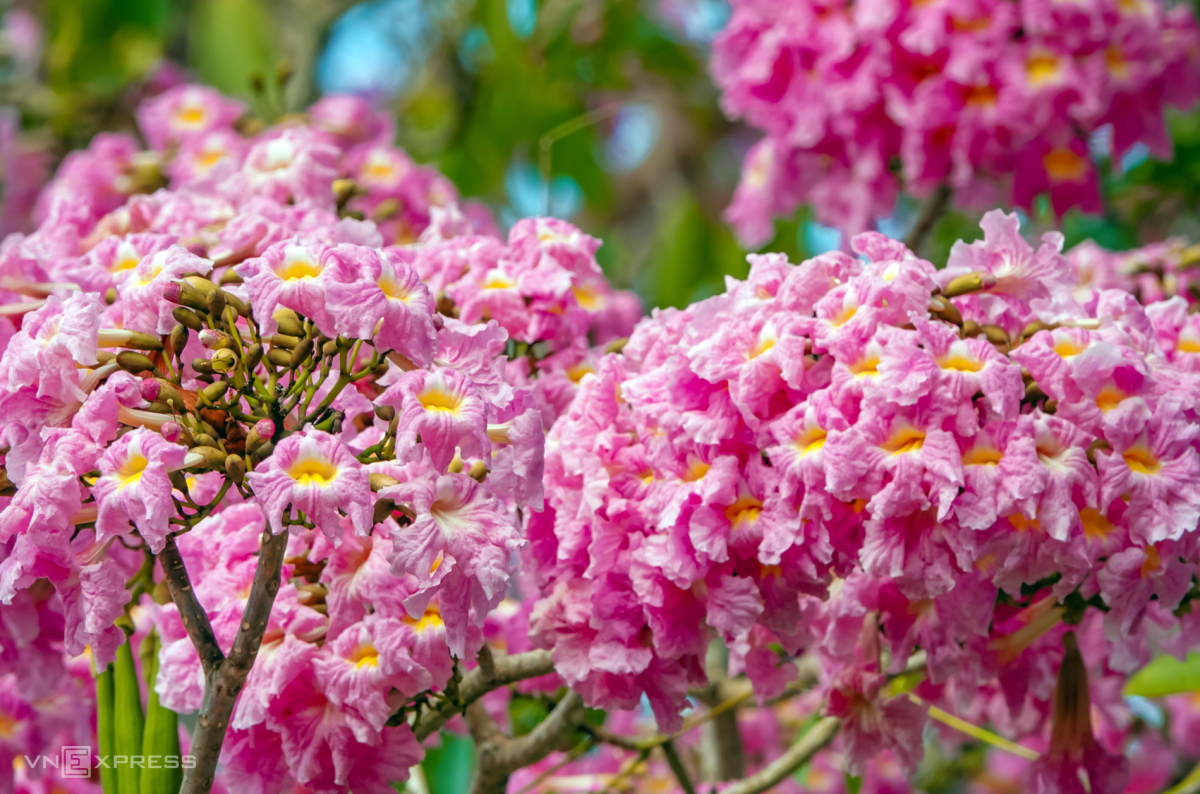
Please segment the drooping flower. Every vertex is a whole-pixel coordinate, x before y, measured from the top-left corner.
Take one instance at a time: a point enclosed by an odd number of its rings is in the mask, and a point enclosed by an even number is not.
[[[96,523],[98,543],[129,534],[136,529],[154,553],[161,552],[170,528],[168,521],[176,512],[171,493],[173,489],[167,472],[185,467],[187,451],[184,447],[168,442],[157,433],[146,428],[138,428],[118,439],[106,449],[99,461],[100,475],[92,489],[98,508]]]

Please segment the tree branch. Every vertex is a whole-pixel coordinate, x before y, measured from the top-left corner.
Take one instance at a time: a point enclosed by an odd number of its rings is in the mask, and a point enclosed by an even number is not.
[[[919,255],[919,251],[932,228],[947,210],[952,193],[951,189],[946,183],[938,186],[933,195],[926,204],[904,242],[908,248]]]
[[[178,609],[181,620],[188,635],[200,658],[206,676],[226,658],[216,639],[207,613],[196,597],[186,568],[173,536],[168,536],[163,551],[158,556],[170,594]]]
[[[434,709],[424,712],[412,726],[413,732],[418,741],[423,741],[438,730],[449,720],[489,692],[512,683],[549,674],[554,669],[549,650],[533,650],[525,653],[492,657],[491,675],[485,674],[484,665],[465,675],[459,685],[458,704],[447,701]]]
[[[759,794],[768,790],[789,776],[797,769],[809,760],[832,740],[841,726],[841,720],[835,717],[826,717],[817,722],[801,739],[780,757],[757,773],[724,789],[722,794]]]
[[[662,749],[670,767],[685,794],[696,794],[696,789],[679,755],[674,746],[673,742],[668,741],[662,745]]]
[[[281,569],[287,545],[288,533],[273,535],[268,527],[264,532],[259,558],[246,608],[229,656],[213,666],[206,674],[205,691],[191,749],[197,765],[185,771],[180,794],[206,794],[211,790],[222,744],[236,700],[256,657],[281,580]]]
[[[703,765],[706,780],[719,781],[740,780],[745,774],[745,766],[743,746],[737,720],[736,698],[741,692],[735,692],[726,678],[713,683],[701,696],[701,700],[712,710],[728,701],[735,700],[735,705],[716,713],[707,727],[704,739],[705,752],[711,754]]]
[[[547,717],[526,735],[518,738],[504,737],[497,729],[492,734],[478,714],[483,710],[481,704],[473,704],[468,710],[468,716],[471,720],[472,733],[476,738],[479,765],[472,788],[473,794],[503,794],[506,790],[509,776],[518,769],[539,762],[558,747],[563,737],[573,729],[582,716],[583,710],[582,696],[569,690]]]

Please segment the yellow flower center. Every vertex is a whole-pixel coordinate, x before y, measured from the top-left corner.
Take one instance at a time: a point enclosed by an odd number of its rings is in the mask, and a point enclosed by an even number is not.
[[[311,486],[326,487],[334,481],[339,473],[337,467],[327,460],[314,457],[308,457],[297,461],[289,468],[287,473],[298,483],[303,486]]]
[[[817,427],[802,433],[795,443],[796,448],[800,450],[802,455],[806,455],[821,449],[824,446],[827,439],[827,434],[824,429]]]
[[[1152,475],[1157,473],[1161,467],[1161,462],[1152,454],[1148,448],[1139,445],[1126,450],[1123,456],[1126,463],[1131,470],[1141,474]]]
[[[1042,531],[1039,520],[1035,519],[1031,520],[1027,519],[1024,515],[1018,513],[1008,517],[1009,522],[1017,532],[1022,533],[1029,531]]]
[[[909,427],[903,427],[893,432],[889,439],[882,444],[881,448],[895,455],[918,451],[922,448],[926,436],[925,432]]]
[[[410,301],[411,295],[400,287],[392,276],[384,275],[376,283],[389,299],[399,300],[405,302]]]
[[[110,272],[116,273],[134,269],[138,265],[140,260],[134,257],[127,257],[119,260],[110,267]]]
[[[967,452],[963,457],[963,465],[989,465],[993,466],[998,465],[1002,458],[1001,452],[997,449],[989,447],[976,447]]]
[[[581,308],[591,312],[599,311],[603,306],[603,301],[599,293],[592,288],[587,286],[581,286],[579,287],[572,287],[571,291]]]
[[[966,103],[970,106],[991,106],[995,104],[997,96],[997,90],[988,84],[983,86],[973,86],[968,89],[966,93]]]
[[[1121,390],[1114,387],[1105,386],[1101,391],[1096,400],[1097,407],[1103,412],[1106,413],[1120,405],[1128,396]]]
[[[703,478],[711,468],[710,464],[700,460],[694,460],[691,464],[681,479],[685,482],[695,482]]]
[[[1090,541],[1104,540],[1113,532],[1114,526],[1096,508],[1086,508],[1080,511],[1080,516],[1085,537]]]
[[[347,657],[350,662],[354,663],[356,668],[371,667],[376,667],[378,664],[378,651],[372,644],[364,644],[359,646]]]
[[[182,124],[192,126],[202,123],[206,119],[206,114],[203,108],[196,106],[188,106],[180,109],[176,114],[176,120]]]
[[[757,499],[747,496],[742,496],[735,503],[727,507],[726,515],[735,530],[745,524],[755,522],[761,514],[763,503]]]
[[[135,454],[130,456],[118,470],[117,475],[120,480],[118,490],[122,489],[127,486],[137,483],[141,477],[148,464],[148,460],[142,454]]]
[[[1105,52],[1105,58],[1106,64],[1111,74],[1116,77],[1123,79],[1129,76],[1129,71],[1128,65],[1119,48],[1115,46],[1109,46]]]
[[[595,372],[594,367],[590,364],[585,362],[566,369],[566,374],[573,382],[578,383],[587,375]]]
[[[427,411],[441,411],[449,413],[457,413],[461,405],[461,400],[456,396],[438,388],[421,392],[418,396],[418,400]]]
[[[841,327],[850,321],[856,314],[858,306],[849,306],[843,308],[840,312],[829,320],[830,324],[835,327]]]
[[[1069,149],[1061,147],[1052,150],[1043,157],[1043,165],[1052,182],[1079,182],[1087,174],[1089,166],[1085,159]]]
[[[1063,359],[1073,357],[1083,352],[1084,348],[1067,338],[1056,340],[1053,350]]]
[[[965,355],[952,355],[938,360],[940,368],[965,372],[978,372],[983,368],[983,364],[972,359]]]
[[[878,375],[878,365],[880,361],[879,357],[873,357],[869,356],[847,366],[850,372],[857,377],[864,377]]]
[[[18,721],[8,714],[0,710],[0,738],[6,739],[10,739],[14,736]]]
[[[1157,572],[1161,567],[1161,560],[1159,552],[1155,546],[1149,546],[1144,549],[1146,558],[1141,567],[1141,574],[1142,578],[1146,578],[1151,574]]]
[[[289,262],[285,261],[277,273],[282,279],[289,281],[297,280],[307,278],[314,278],[320,275],[323,269],[314,263],[304,260],[298,260]]]
[[[1059,58],[1051,54],[1042,54],[1029,57],[1026,62],[1026,70],[1029,83],[1036,87],[1056,78],[1059,72]]]
[[[748,358],[752,360],[762,355],[773,348],[775,344],[775,339],[767,337],[759,340],[749,352]]]

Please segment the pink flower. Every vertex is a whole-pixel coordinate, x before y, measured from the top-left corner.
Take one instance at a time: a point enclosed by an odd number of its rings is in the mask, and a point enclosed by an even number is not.
[[[330,207],[333,202],[331,183],[337,176],[338,149],[324,142],[319,133],[305,128],[288,127],[270,131],[254,143],[247,154],[240,171],[233,174],[221,184],[221,192],[235,200],[242,200],[251,196],[264,196],[283,204],[292,199],[298,207]]]
[[[171,494],[173,488],[168,477],[168,471],[185,467],[186,448],[165,441],[158,433],[145,428],[138,428],[116,440],[104,453],[99,462],[100,475],[92,489],[99,509],[96,525],[98,542],[129,534],[135,527],[153,553],[161,552],[170,529],[168,519],[176,513]]]
[[[76,283],[85,291],[103,293],[109,288],[118,286],[129,279],[143,259],[167,248],[175,242],[174,236],[146,233],[121,237],[115,235],[104,238],[84,256],[59,262],[53,270],[53,277],[57,280]]]
[[[12,337],[0,360],[0,383],[10,392],[26,386],[37,386],[36,396],[64,402],[82,402],[86,397],[81,389],[76,364],[91,366],[96,364],[97,335],[99,330],[101,305],[95,296],[83,293],[74,293],[65,301],[55,296],[48,297],[46,305],[26,316],[18,333]]]
[[[219,92],[205,86],[192,84],[175,87],[142,104],[137,111],[138,126],[152,147],[161,150],[171,143],[184,142],[216,129],[229,128],[246,112],[242,102],[225,97]]]
[[[861,775],[870,761],[885,750],[893,751],[907,772],[912,775],[924,755],[921,735],[925,722],[924,710],[903,695],[890,698],[881,697],[881,691],[887,682],[884,675],[859,666],[853,666],[842,671],[831,684],[826,714],[841,718],[842,726],[839,734],[848,759],[849,774]]]
[[[392,571],[414,575],[420,592],[405,603],[411,614],[419,615],[436,587],[440,592],[441,613],[446,617],[451,652],[461,658],[465,653],[465,630],[468,619],[479,627],[487,613],[499,603],[507,586],[509,556],[520,548],[522,541],[512,518],[499,500],[473,479],[462,474],[447,474],[436,477],[428,477],[384,489],[380,495],[411,506],[417,517],[413,524],[392,530]]]
[[[285,438],[277,444],[273,453],[254,471],[246,476],[274,534],[282,533],[284,515],[290,505],[290,519],[295,522],[299,510],[336,545],[342,536],[339,512],[349,517],[357,535],[367,537],[372,527],[373,501],[366,471],[346,446],[335,437],[319,430],[308,430]]]
[[[328,311],[326,292],[335,281],[335,263],[341,262],[335,249],[321,244],[306,244],[296,239],[278,243],[265,250],[261,256],[246,260],[236,267],[236,271],[244,278],[255,317],[264,333],[273,333],[276,328],[274,313],[279,308],[291,309],[313,321],[321,332],[331,337],[337,335],[334,322]]]
[[[358,96],[347,94],[333,94],[322,97],[307,110],[314,127],[332,137],[343,146],[369,141],[390,144],[394,135],[393,124],[390,115],[375,111],[366,100]]]
[[[432,322],[436,304],[428,289],[413,269],[396,258],[355,246],[341,245],[334,250],[335,281],[326,287],[327,310],[338,332],[351,338],[374,339],[381,349],[395,350],[420,367],[429,366],[437,349],[437,333]]]
[[[398,408],[398,448],[411,447],[419,436],[435,468],[444,471],[458,450],[464,458],[485,456],[491,448],[487,434],[486,407],[473,383],[458,371],[447,368],[439,368],[432,371],[418,370],[405,373],[378,398],[378,403]]]
[[[145,258],[138,263],[128,278],[119,286],[118,291],[121,300],[125,329],[152,334],[168,334],[177,323],[171,313],[176,306],[163,298],[163,290],[167,285],[189,274],[208,274],[213,267],[210,261],[197,256],[180,246],[175,245]]]
[[[240,167],[248,146],[246,140],[233,130],[217,129],[186,139],[167,170],[175,188],[206,178],[218,180],[224,179]]]
[[[70,519],[80,508],[88,493],[78,478],[94,468],[101,452],[90,439],[81,433],[70,430],[47,430],[47,438],[38,462],[27,467],[24,479],[14,498],[0,513],[0,542],[6,542],[16,534],[34,531],[38,533],[62,532],[74,529]]]

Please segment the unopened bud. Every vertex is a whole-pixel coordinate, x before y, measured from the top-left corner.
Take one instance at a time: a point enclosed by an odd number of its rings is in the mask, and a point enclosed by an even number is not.
[[[159,381],[153,378],[149,378],[141,381],[139,385],[139,391],[142,398],[148,402],[153,402],[157,400],[162,389]]]
[[[391,516],[395,508],[395,502],[391,499],[386,498],[378,500],[375,504],[373,514],[373,524],[377,524],[381,523]]]
[[[999,326],[986,324],[981,326],[981,330],[986,339],[994,345],[1006,347],[1010,346],[1010,339],[1006,331]]]
[[[298,346],[301,340],[300,337],[283,334],[275,334],[268,338],[267,342],[276,347],[281,347],[290,350]]]
[[[204,468],[217,469],[223,468],[228,457],[226,453],[214,446],[198,446],[193,448],[189,451],[202,457],[202,461],[197,465]]]
[[[973,272],[954,278],[943,290],[943,294],[948,298],[957,297],[990,288],[996,284],[996,278],[990,274],[979,272]]]
[[[189,492],[186,475],[182,471],[174,470],[168,473],[169,480],[175,488],[185,495]]]
[[[102,350],[98,350],[96,354],[98,366],[102,366],[111,363],[115,361],[115,355],[110,351]]]
[[[240,455],[229,455],[225,461],[225,470],[227,475],[236,485],[241,485],[246,473],[246,463]]]
[[[147,371],[151,371],[155,368],[153,361],[145,355],[131,351],[123,351],[117,355],[116,360],[119,367],[128,372],[135,374]]]
[[[199,340],[202,346],[211,350],[216,350],[232,348],[234,343],[232,337],[225,332],[206,328],[199,333]]]
[[[395,408],[387,405],[376,405],[374,408],[375,415],[380,419],[384,421],[389,421],[396,416]]]
[[[276,309],[272,316],[276,323],[279,332],[286,335],[298,338],[305,335],[303,325],[295,312],[289,309]]]
[[[210,375],[215,373],[211,360],[206,358],[197,358],[192,361],[192,368],[198,373]]]
[[[170,282],[163,288],[162,295],[164,299],[171,303],[181,303],[183,285],[176,282]]]
[[[371,473],[369,476],[370,487],[373,492],[377,492],[385,488],[400,484],[399,481],[388,475],[377,473]]]
[[[322,345],[322,353],[326,356],[335,356],[339,351],[338,345],[336,340],[330,340]]]
[[[357,192],[357,185],[355,181],[351,179],[337,179],[332,184],[332,192],[339,209],[342,209]]]
[[[165,440],[172,443],[179,443],[182,436],[182,429],[179,424],[173,421],[168,421],[163,424],[160,429],[160,433]]]
[[[378,223],[389,220],[398,216],[402,209],[401,203],[396,198],[388,198],[380,202],[372,213],[372,220]]]
[[[264,349],[262,343],[255,343],[246,350],[243,358],[243,362],[247,373],[252,372],[262,360]]]
[[[478,482],[482,483],[487,476],[489,472],[482,460],[478,460],[473,463],[468,473],[469,476]]]
[[[175,326],[172,330],[169,337],[172,349],[177,357],[181,356],[186,346],[189,336],[188,328],[181,324]]]
[[[291,351],[283,348],[274,347],[267,351],[266,358],[268,362],[277,367],[287,368],[291,366],[292,355]]]
[[[160,337],[150,334],[138,332],[133,332],[128,340],[124,342],[124,346],[130,348],[140,350],[150,350],[155,351],[162,350],[164,346]]]
[[[274,443],[268,442],[263,444],[251,453],[251,465],[256,466],[271,455],[274,449]]]
[[[226,349],[221,349],[216,351],[211,359],[213,370],[217,373],[223,374],[228,372],[236,366],[237,362],[236,354],[232,350]]]
[[[971,338],[979,336],[982,332],[980,325],[975,320],[966,320],[963,324],[961,334],[963,338]]]
[[[314,346],[313,340],[306,340],[302,342],[292,351],[290,363],[291,368],[296,369],[303,365],[312,355]]]
[[[254,425],[254,429],[261,437],[269,439],[275,434],[275,423],[270,419],[265,418],[260,420]]]
[[[224,312],[226,303],[224,292],[218,288],[213,291],[208,297],[208,306],[209,310],[213,316],[218,318],[222,316]]]
[[[217,380],[213,383],[203,388],[199,393],[211,404],[215,404],[222,398],[230,386],[227,381],[223,380]]]
[[[193,446],[200,446],[198,447],[209,446],[216,447],[217,443],[214,436],[210,433],[205,432],[201,432],[195,435]]]

